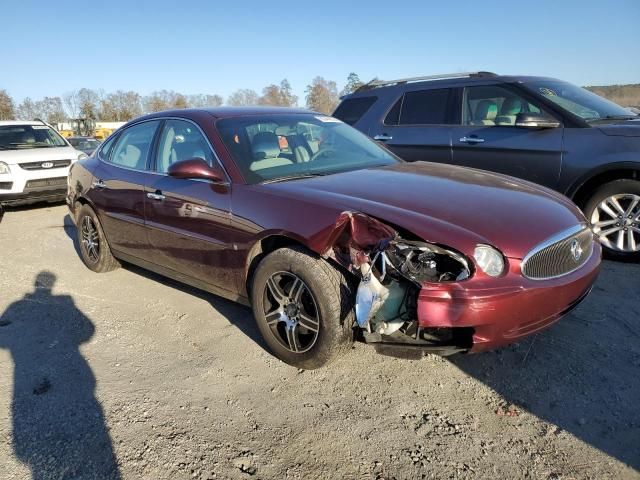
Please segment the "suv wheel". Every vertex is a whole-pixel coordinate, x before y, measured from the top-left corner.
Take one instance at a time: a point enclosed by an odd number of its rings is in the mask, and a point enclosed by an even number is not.
[[[95,272],[100,273],[108,272],[117,269],[120,265],[112,254],[100,223],[93,209],[87,205],[83,205],[78,212],[76,223],[80,255],[83,262],[88,268]]]
[[[273,354],[288,364],[305,369],[314,369],[324,365],[337,356],[349,349],[352,344],[354,319],[351,289],[344,275],[324,260],[299,248],[283,248],[270,253],[259,264],[253,277],[251,292],[253,312],[262,336]]]
[[[640,260],[640,181],[626,179],[613,181],[600,186],[585,205],[585,215],[592,225],[594,232],[599,238],[604,248],[604,252],[608,257],[622,260],[635,261]]]

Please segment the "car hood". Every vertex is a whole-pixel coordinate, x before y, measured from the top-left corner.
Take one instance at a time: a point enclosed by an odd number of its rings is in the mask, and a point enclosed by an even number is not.
[[[578,224],[586,222],[580,210],[565,197],[544,187],[510,177],[474,169],[422,162],[415,162],[383,167],[264,185],[270,192],[336,207],[341,210],[359,211],[414,233],[427,241],[448,245],[470,255],[478,243],[487,243],[499,248],[507,257],[522,258],[535,246],[552,236]]]
[[[65,147],[54,147],[40,148],[9,150],[0,150],[0,161],[9,164],[17,164],[42,161],[59,160],[77,160],[78,156],[82,153],[70,146]]]
[[[640,119],[635,119],[622,122],[603,125],[599,125],[597,128],[606,135],[613,136],[640,137]]]

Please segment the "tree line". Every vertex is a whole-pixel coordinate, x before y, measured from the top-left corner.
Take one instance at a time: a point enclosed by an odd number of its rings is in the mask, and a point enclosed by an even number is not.
[[[144,96],[134,91],[119,90],[107,93],[102,90],[83,88],[65,93],[61,96],[47,97],[37,100],[27,97],[17,105],[6,90],[0,89],[0,120],[30,120],[39,118],[53,124],[61,123],[70,119],[85,118],[101,121],[127,121],[140,115],[170,109],[178,109],[196,107],[216,107],[221,105],[242,106],[258,105],[291,107],[298,106],[299,101],[287,79],[283,79],[279,84],[270,84],[263,88],[261,94],[251,89],[240,89],[231,94],[226,100],[216,94],[200,94],[188,95],[170,90],[160,90]],[[305,92],[305,104],[307,108],[327,114],[332,113],[337,105],[341,96],[352,92],[364,84],[356,73],[350,73],[344,87],[339,93],[336,82],[317,76],[307,86]]]

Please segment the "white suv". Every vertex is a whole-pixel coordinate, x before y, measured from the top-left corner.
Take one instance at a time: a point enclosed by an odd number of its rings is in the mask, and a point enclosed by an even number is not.
[[[67,177],[70,165],[79,159],[86,158],[86,154],[76,150],[48,124],[37,121],[0,121],[0,205],[33,203],[39,201],[51,201],[64,199],[67,187]]]

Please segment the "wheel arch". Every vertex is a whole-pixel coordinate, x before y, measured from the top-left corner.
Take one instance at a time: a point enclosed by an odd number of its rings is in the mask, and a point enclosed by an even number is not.
[[[590,172],[589,176],[581,179],[572,186],[567,192],[567,196],[573,200],[580,208],[584,208],[586,203],[595,189],[604,184],[617,180],[636,180],[640,181],[640,162],[625,162],[623,163],[608,165],[604,168],[594,172]]]
[[[253,276],[258,265],[265,256],[274,251],[281,248],[296,246],[312,251],[305,242],[291,234],[283,233],[273,233],[265,236],[256,241],[250,249],[247,256],[245,264],[245,281],[244,285],[247,294],[247,298],[251,298],[251,284]]]

